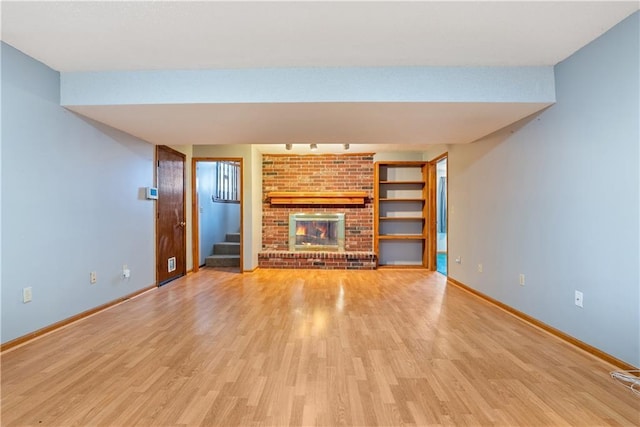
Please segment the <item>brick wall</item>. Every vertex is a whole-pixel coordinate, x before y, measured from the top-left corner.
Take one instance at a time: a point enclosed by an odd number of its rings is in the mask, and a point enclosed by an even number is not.
[[[356,155],[264,155],[262,167],[263,181],[263,218],[262,233],[263,251],[288,251],[288,214],[294,212],[305,213],[320,212],[324,213],[335,212],[345,212],[345,251],[354,252],[373,252],[373,179],[374,167],[372,154],[358,154]],[[334,191],[366,191],[369,195],[364,205],[271,205],[265,196],[272,191]]]

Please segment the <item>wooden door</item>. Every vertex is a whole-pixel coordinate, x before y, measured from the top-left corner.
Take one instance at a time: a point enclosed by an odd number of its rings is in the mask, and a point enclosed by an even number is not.
[[[169,148],[164,146],[157,146],[157,174],[158,192],[156,230],[157,283],[161,285],[186,274],[186,230],[185,207],[185,155]]]

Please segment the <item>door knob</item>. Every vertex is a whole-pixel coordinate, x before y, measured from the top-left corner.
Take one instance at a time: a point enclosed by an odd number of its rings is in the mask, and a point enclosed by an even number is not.
[[[184,227],[186,224],[187,223],[183,221],[178,224],[178,225],[182,227]]]

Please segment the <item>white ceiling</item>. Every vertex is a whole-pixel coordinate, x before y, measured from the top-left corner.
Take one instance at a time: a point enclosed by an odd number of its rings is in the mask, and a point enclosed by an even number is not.
[[[97,2],[72,1],[22,2],[2,1],[1,6],[2,18],[2,40],[59,71],[80,71],[290,67],[389,66],[490,66],[555,65],[638,9],[638,1],[474,2],[307,2],[187,2],[135,2],[131,1]],[[469,142],[518,119],[510,107],[487,112],[484,104],[467,104],[464,111],[448,106],[413,104],[371,106],[352,104],[342,106],[350,112],[335,127],[336,116],[329,105],[249,105],[216,105],[112,107],[80,112],[154,143],[232,143],[241,142],[268,143],[315,139],[320,142],[351,142],[429,144],[446,142],[447,135],[464,135],[457,142]],[[291,130],[282,128],[293,123],[280,117],[283,110],[299,114]],[[424,109],[438,116],[437,126],[424,122]],[[181,141],[167,141],[165,135],[172,135],[176,129],[183,129]],[[219,115],[231,118],[209,123],[212,108]],[[487,118],[477,126],[469,126],[468,117]],[[184,120],[158,121],[173,112]],[[378,116],[382,113],[397,114],[390,117]],[[384,117],[378,122],[372,122],[372,117]]]
[[[638,2],[591,1],[587,2],[558,1],[554,2],[392,2],[193,2],[133,1],[87,2],[80,1],[20,2],[2,1],[2,40],[59,71],[179,69],[341,66],[483,66],[554,65],[597,37],[638,8]]]

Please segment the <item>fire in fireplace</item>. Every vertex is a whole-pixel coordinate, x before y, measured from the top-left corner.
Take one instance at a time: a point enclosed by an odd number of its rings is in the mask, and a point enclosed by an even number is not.
[[[307,214],[301,213],[289,214],[289,251],[344,251],[345,229],[345,213],[340,213],[327,214],[323,213]]]

